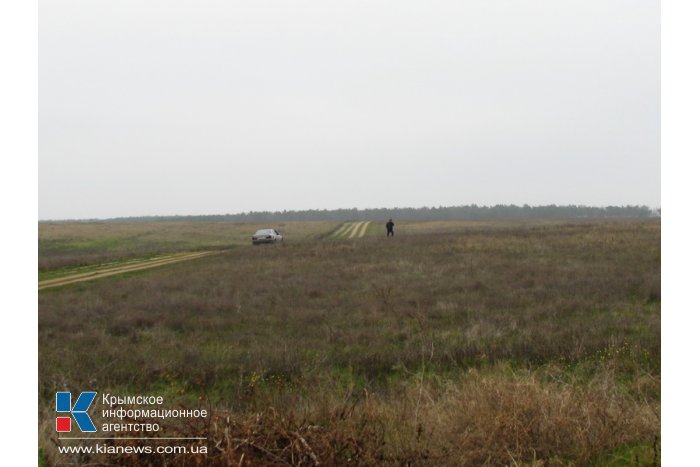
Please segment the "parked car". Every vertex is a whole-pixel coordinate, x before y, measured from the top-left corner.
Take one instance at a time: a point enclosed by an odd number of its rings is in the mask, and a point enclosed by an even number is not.
[[[281,242],[283,241],[283,237],[277,230],[273,229],[262,229],[256,231],[252,237],[252,241],[253,245],[256,245],[264,243],[270,243]]]

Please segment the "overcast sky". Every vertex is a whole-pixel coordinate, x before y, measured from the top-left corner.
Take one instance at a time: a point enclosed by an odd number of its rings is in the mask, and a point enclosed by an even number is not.
[[[651,0],[265,1],[40,0],[39,127],[39,219],[50,219],[183,214],[219,214],[246,211],[320,208],[516,204],[660,205],[660,35],[659,0]]]

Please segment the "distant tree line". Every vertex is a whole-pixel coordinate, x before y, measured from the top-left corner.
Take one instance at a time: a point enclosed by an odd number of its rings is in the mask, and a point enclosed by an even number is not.
[[[532,206],[504,205],[484,206],[470,205],[446,207],[396,208],[313,210],[286,211],[264,211],[217,215],[169,216],[127,217],[109,219],[107,221],[199,221],[262,222],[303,221],[357,221],[362,220],[383,221],[389,218],[405,220],[483,220],[510,219],[633,219],[660,217],[660,209],[653,210],[647,206],[618,206],[596,207],[577,205],[560,206],[556,205]]]

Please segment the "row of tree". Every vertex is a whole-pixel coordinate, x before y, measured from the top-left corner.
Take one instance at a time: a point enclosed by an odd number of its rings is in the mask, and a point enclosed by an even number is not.
[[[355,209],[280,211],[264,211],[217,215],[135,217],[108,219],[112,221],[216,221],[253,222],[310,221],[358,221],[362,220],[383,221],[389,218],[405,220],[479,220],[506,219],[595,219],[650,218],[660,216],[660,210],[653,210],[647,206],[617,206],[597,207],[578,205],[564,205],[524,206],[511,205],[480,206],[474,204],[461,206],[442,207]]]

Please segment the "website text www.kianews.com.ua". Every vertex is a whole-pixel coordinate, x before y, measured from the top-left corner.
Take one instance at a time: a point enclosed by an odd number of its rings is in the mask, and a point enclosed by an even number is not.
[[[59,453],[64,454],[207,454],[207,446],[198,444],[184,445],[155,445],[157,446],[146,445],[132,446],[134,445],[122,446],[118,446],[101,443],[72,446],[57,446]]]

